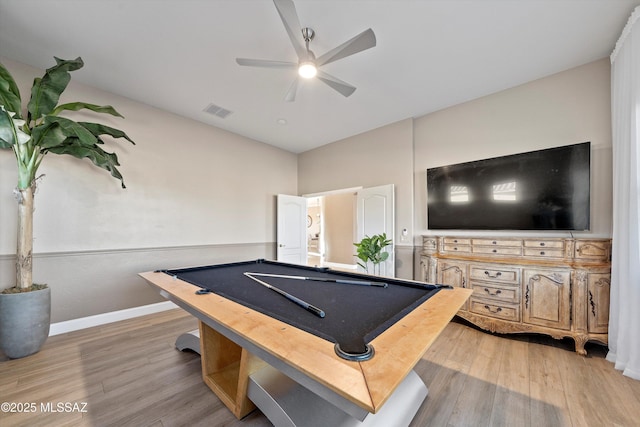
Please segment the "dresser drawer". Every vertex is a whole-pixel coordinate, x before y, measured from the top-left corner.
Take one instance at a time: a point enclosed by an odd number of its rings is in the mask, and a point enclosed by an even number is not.
[[[469,245],[457,244],[445,244],[443,248],[444,251],[446,252],[467,253],[471,253],[471,246]]]
[[[474,244],[472,248],[473,253],[483,254],[500,255],[509,255],[518,256],[522,255],[522,247],[504,246],[493,246],[495,247],[487,246],[478,246]]]
[[[471,286],[474,297],[493,300],[503,302],[518,304],[520,300],[520,288],[515,286],[499,286],[491,284],[472,281]]]
[[[524,247],[524,255],[530,257],[555,258],[564,258],[564,249],[546,248],[534,248]]]
[[[506,246],[517,247],[522,246],[522,241],[518,239],[490,239],[474,238],[471,243],[475,246]]]
[[[479,279],[479,280],[518,284],[520,280],[520,269],[500,266],[495,264],[491,265],[471,265],[469,275],[470,279]]]
[[[467,238],[448,237],[444,237],[442,242],[446,245],[471,245],[471,239]]]
[[[488,302],[485,300],[477,299],[472,296],[470,302],[470,311],[477,314],[516,322],[520,321],[520,309],[519,305],[514,305],[503,303],[496,303]]]
[[[564,240],[536,239],[527,239],[523,241],[525,247],[527,248],[531,247],[532,248],[545,248],[564,249]]]

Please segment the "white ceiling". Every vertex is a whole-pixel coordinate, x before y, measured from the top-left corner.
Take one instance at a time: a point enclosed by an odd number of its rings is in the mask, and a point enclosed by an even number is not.
[[[0,0],[0,56],[43,69],[53,65],[53,56],[69,59],[81,56],[86,66],[72,75],[75,80],[297,153],[410,117],[416,117],[608,56],[638,0],[295,0],[301,25],[311,27],[317,34],[310,47],[319,56],[369,27],[375,31],[378,46],[324,66],[323,70],[357,87],[356,92],[347,99],[318,80],[305,81],[292,104],[282,100],[294,77],[296,71],[241,67],[235,63],[235,57],[298,61],[279,16],[271,0]],[[211,102],[233,112],[225,120],[202,112]],[[278,119],[286,119],[287,125],[278,124]]]

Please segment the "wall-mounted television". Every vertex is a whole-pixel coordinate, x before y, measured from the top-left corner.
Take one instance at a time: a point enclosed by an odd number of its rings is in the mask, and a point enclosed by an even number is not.
[[[589,230],[590,223],[590,142],[577,144],[487,159],[427,169],[428,229],[436,230]]]

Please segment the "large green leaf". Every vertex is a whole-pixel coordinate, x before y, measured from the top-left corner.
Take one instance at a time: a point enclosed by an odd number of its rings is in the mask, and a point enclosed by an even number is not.
[[[5,67],[0,63],[0,105],[4,105],[6,110],[16,113],[17,117],[21,117],[21,102],[19,89],[11,75]]]
[[[31,120],[38,120],[43,116],[51,113],[58,103],[60,95],[66,88],[71,78],[69,72],[79,69],[84,65],[82,60],[79,56],[76,60],[63,60],[55,58],[57,64],[53,67],[47,69],[44,75],[41,79],[35,79],[31,91],[31,97],[27,107]]]
[[[13,122],[11,117],[6,110],[0,107],[0,148],[11,148],[16,142],[16,137],[13,130]]]
[[[31,91],[31,97],[27,106],[28,118],[23,133],[19,132],[20,140],[25,139],[18,161],[26,169],[35,173],[45,153],[64,154],[71,155],[77,158],[88,158],[95,165],[110,172],[112,176],[120,180],[125,189],[122,176],[117,169],[119,165],[116,154],[104,151],[99,145],[105,144],[100,135],[106,135],[116,138],[123,138],[134,144],[125,132],[102,124],[75,121],[58,115],[65,111],[87,110],[119,117],[124,117],[111,106],[103,106],[82,102],[75,102],[57,105],[71,78],[70,72],[80,69],[84,65],[82,59],[66,60],[55,58],[56,65],[46,70],[42,78],[35,78]],[[20,95],[14,80],[6,69],[0,63],[0,102],[7,105],[6,109],[20,114]],[[10,148],[17,143],[14,124],[9,113],[3,110],[0,114],[0,148]]]
[[[110,114],[114,116],[124,118],[121,114],[116,111],[113,107],[109,105],[105,106],[96,105],[83,102],[74,102],[72,103],[62,104],[56,107],[50,114],[53,115],[57,115],[61,112],[66,110],[75,111],[84,109],[88,109],[95,112],[102,113]]]
[[[115,166],[119,166],[117,155],[113,153],[108,153],[97,146],[89,147],[82,145],[77,138],[68,138],[62,145],[46,150],[49,152],[57,154],[66,154],[78,158],[88,158],[97,166],[110,172],[113,177],[121,181],[122,188],[126,188],[122,176]]]
[[[46,116],[43,124],[46,125],[57,124],[59,127],[61,132],[67,137],[73,137],[78,138],[81,145],[88,146],[92,146],[98,143],[97,138],[87,129],[79,123],[66,118],[55,116]]]
[[[124,138],[130,142],[135,145],[135,142],[126,135],[126,133],[120,130],[104,125],[96,123],[84,122],[77,122],[88,130],[95,136],[97,137],[101,135],[108,135],[114,138]]]
[[[32,137],[34,145],[40,147],[41,150],[50,148],[62,144],[68,137],[57,122],[48,122],[34,128],[32,132]]]

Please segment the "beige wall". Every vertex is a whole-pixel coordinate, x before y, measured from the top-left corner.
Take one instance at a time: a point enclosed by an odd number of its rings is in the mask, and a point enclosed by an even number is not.
[[[592,230],[587,235],[611,236],[611,174],[610,70],[607,58],[589,64],[415,119],[407,119],[297,155],[113,95],[72,82],[67,99],[114,105],[127,119],[108,122],[125,130],[139,144],[134,147],[120,144],[119,155],[128,190],[121,190],[118,183],[105,172],[76,159],[53,156],[47,158],[41,171],[46,174],[36,197],[35,279],[52,284],[54,304],[54,322],[159,301],[134,274],[141,270],[164,267],[175,259],[175,266],[246,257],[273,257],[275,235],[275,194],[309,194],[345,188],[394,184],[396,193],[396,276],[413,278],[414,246],[419,252],[420,236],[426,233],[426,168],[586,141],[592,141]],[[0,153],[0,287],[11,286],[13,255],[15,251],[15,166],[11,152],[2,149]],[[3,60],[12,72],[19,74],[23,94],[38,70]],[[402,228],[407,228],[409,239],[401,241]]]
[[[413,125],[410,118],[386,126],[302,153],[298,156],[298,185],[300,194],[310,194],[347,188],[360,187],[371,187],[389,184],[395,184],[396,208],[396,276],[407,278],[413,278],[413,254],[411,238],[413,226]],[[402,228],[407,228],[409,237],[405,241],[401,240],[401,232]]]
[[[297,194],[297,155],[118,96],[76,83],[73,79],[62,102],[81,100],[98,104],[111,104],[125,116],[124,120],[105,116],[98,119],[110,125],[125,130],[137,145],[119,142],[108,149],[117,152],[127,189],[122,191],[118,182],[105,171],[92,166],[88,160],[79,160],[66,156],[47,155],[39,172],[46,175],[40,182],[36,196],[34,259],[34,280],[52,284],[53,322],[130,307],[159,300],[150,296],[147,287],[135,277],[136,269],[145,266],[164,267],[154,261],[155,252],[164,248],[206,247],[208,252],[234,244],[259,248],[247,252],[257,257],[273,257],[272,247],[275,239],[275,194]],[[15,252],[16,203],[12,195],[17,179],[15,160],[10,150],[0,150],[0,288],[13,286],[13,268],[7,269]],[[43,72],[2,58],[2,62],[18,81],[23,97],[28,99],[31,80]],[[127,262],[125,281],[120,263],[114,263],[113,255],[131,252],[140,262]],[[104,250],[110,255],[102,262],[94,257],[86,264],[86,255]],[[73,298],[75,309],[63,308],[62,295]],[[165,267],[189,264],[188,260],[182,259]],[[82,298],[70,290],[85,287]],[[97,279],[87,265],[104,275]],[[172,263],[169,259],[161,258],[163,263]]]
[[[592,147],[591,231],[572,234],[610,237],[612,228],[612,197],[610,94],[610,67],[608,59],[603,59],[507,90],[465,103],[418,118],[414,122],[415,154],[415,244],[420,245],[420,235],[431,233],[427,230],[426,189],[426,168],[589,141]],[[505,231],[489,234],[524,235],[533,233]],[[456,234],[488,234],[484,232],[460,231]],[[545,232],[546,235],[568,236],[567,232],[559,233]]]
[[[611,235],[612,207],[611,189],[612,185],[610,99],[610,68],[608,59],[603,59],[510,89],[417,118],[405,120],[304,153],[299,156],[298,177],[301,194],[358,186],[369,186],[392,183],[396,185],[396,258],[400,262],[395,271],[399,277],[410,277],[420,249],[422,235],[432,233],[427,229],[426,188],[426,168],[589,141],[592,145],[591,231],[573,235],[590,235],[594,237],[607,237]],[[402,228],[407,228],[410,242],[399,242]],[[516,235],[534,234],[530,232],[491,232],[491,234]],[[484,232],[460,231],[456,234],[488,234]],[[413,172],[413,184],[408,181],[407,170]],[[548,232],[548,236],[568,234]],[[405,192],[410,189],[414,192],[410,195]]]

